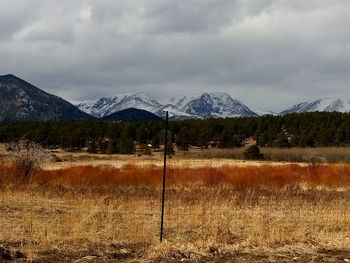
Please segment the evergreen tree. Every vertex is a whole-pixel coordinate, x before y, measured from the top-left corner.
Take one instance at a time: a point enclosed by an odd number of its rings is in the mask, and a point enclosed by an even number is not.
[[[180,150],[184,151],[188,151],[189,149],[190,144],[189,141],[189,132],[187,127],[183,127],[178,133],[176,136],[176,145]]]
[[[89,140],[87,145],[87,149],[88,153],[98,153],[97,145],[94,139],[90,140]]]
[[[257,145],[253,145],[249,147],[248,147],[244,153],[244,157],[248,160],[260,160],[264,159],[264,158],[263,154],[260,153],[260,149]]]
[[[152,155],[151,147],[149,145],[145,144],[142,144],[140,145],[139,156],[146,155]]]
[[[113,139],[109,139],[107,143],[107,154],[113,154],[117,153],[117,141],[114,137]]]
[[[170,157],[175,154],[175,151],[173,142],[170,140],[169,139],[167,146],[167,153],[168,157]]]
[[[277,146],[281,148],[286,148],[290,147],[290,145],[287,135],[285,131],[283,131],[279,133],[277,139]]]
[[[124,129],[122,132],[120,139],[118,140],[117,147],[117,152],[123,154],[131,154],[135,152],[135,147],[134,142],[130,136],[129,135],[127,129]]]
[[[155,149],[159,149],[160,147],[160,137],[159,133],[153,133],[152,138],[152,148]]]

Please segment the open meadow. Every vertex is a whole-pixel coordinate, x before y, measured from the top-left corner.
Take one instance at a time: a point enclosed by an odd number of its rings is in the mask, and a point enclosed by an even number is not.
[[[189,158],[180,155],[169,159],[165,208],[164,242],[159,243],[162,173],[161,153],[156,153],[151,156],[123,156],[93,155],[61,152],[57,154],[61,161],[34,167],[27,179],[14,160],[3,158],[0,175],[0,260],[43,262],[262,262],[350,262],[350,164],[314,163],[310,164],[238,161],[222,158]]]
[[[327,163],[350,163],[350,147],[330,147],[308,148],[260,148],[264,156],[264,161],[246,161],[244,155],[246,147],[225,149],[211,148],[205,149],[192,147],[189,151],[177,151],[175,155],[171,157],[169,165],[175,167],[201,167],[205,166],[210,167],[235,166],[244,166],[248,165],[259,166],[263,164],[269,164],[278,165],[292,163],[297,163],[301,165],[306,165],[310,163],[310,159],[316,157],[322,162]],[[163,166],[163,151],[153,151],[151,155],[144,155],[136,154],[130,155],[116,154],[112,155],[104,154],[89,154],[85,152],[67,152],[60,150],[56,150],[51,153],[58,157],[60,161],[57,161],[45,163],[45,169],[58,169],[81,165],[86,165],[101,166],[106,165],[120,168],[125,165],[145,166],[150,165]]]

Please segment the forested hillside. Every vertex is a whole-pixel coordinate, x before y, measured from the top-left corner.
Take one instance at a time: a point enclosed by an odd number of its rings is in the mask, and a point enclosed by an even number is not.
[[[282,116],[267,116],[259,117],[195,120],[174,121],[169,124],[171,141],[184,150],[191,146],[204,147],[216,147],[225,148],[242,146],[245,140],[249,138],[254,138],[259,146],[276,147],[305,147],[350,146],[350,113],[337,113],[317,112],[315,113],[289,114]],[[154,149],[161,146],[164,132],[164,122],[133,123],[100,121],[80,121],[78,122],[42,122],[12,123],[0,123],[0,142],[6,142],[23,139],[39,143],[46,147],[61,147],[67,150],[78,150],[87,147],[90,152],[115,153],[131,153],[135,151],[135,145],[151,144]]]

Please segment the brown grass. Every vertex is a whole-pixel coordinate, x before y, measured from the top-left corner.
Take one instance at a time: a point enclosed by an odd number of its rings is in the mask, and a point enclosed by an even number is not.
[[[15,182],[7,184],[0,193],[0,244],[11,244],[25,252],[28,260],[70,261],[91,255],[97,256],[100,262],[118,259],[156,260],[159,256],[163,260],[174,260],[209,261],[216,257],[217,262],[225,262],[234,257],[241,261],[256,262],[290,261],[297,260],[307,262],[311,261],[340,260],[347,259],[350,254],[350,216],[348,212],[350,197],[350,165],[323,165],[307,166],[293,164],[276,166],[270,165],[238,167],[233,166],[189,168],[171,167],[168,171],[165,217],[165,243],[158,244],[162,169],[156,166],[126,166],[119,168],[108,166],[79,166],[56,170],[37,170],[28,185],[19,187]],[[48,260],[49,254],[56,257]]]
[[[264,155],[266,160],[280,162],[280,161],[289,162],[308,162],[309,156],[314,155],[321,158],[325,161],[329,163],[350,163],[350,147],[317,147],[313,148],[262,148],[262,152]]]
[[[189,168],[172,167],[167,170],[168,176],[168,183],[170,186],[202,184],[200,185],[213,186],[220,184],[227,184],[235,187],[256,188],[263,186],[271,189],[284,187],[288,185],[302,185],[332,187],[346,187],[350,186],[350,164],[316,165],[305,166],[294,164],[280,165],[242,166],[209,167]],[[79,166],[71,167],[59,170],[47,170],[37,171],[31,181],[40,184],[48,184],[59,185],[67,187],[108,187],[110,188],[121,185],[126,186],[161,186],[163,169],[154,165],[142,166],[125,165],[121,168],[117,168],[110,166]]]
[[[329,163],[350,163],[350,147],[326,147],[304,148],[275,148],[261,147],[261,151],[264,155],[266,161],[283,162],[308,162],[308,156],[313,154],[322,158]],[[200,149],[192,148],[187,152],[178,151],[175,158],[198,159],[203,159],[218,158],[225,159],[244,160],[244,156],[245,146],[240,148],[228,148],[224,149],[216,148]]]

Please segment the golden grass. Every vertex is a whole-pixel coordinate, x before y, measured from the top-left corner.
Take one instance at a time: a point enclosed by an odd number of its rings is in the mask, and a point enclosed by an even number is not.
[[[204,167],[240,166],[258,166],[266,164],[275,165],[282,165],[285,163],[304,163],[306,166],[311,156],[318,157],[328,163],[350,163],[350,147],[337,147],[315,148],[289,148],[285,149],[271,148],[260,148],[265,157],[265,161],[244,161],[244,148],[237,148],[224,149],[210,148],[206,149],[192,148],[188,152],[178,151],[171,159],[170,163],[172,167],[184,168],[189,167],[193,168]],[[139,166],[155,165],[159,166],[163,166],[163,157],[161,152],[153,152],[152,156],[120,155],[88,154],[83,152],[77,153],[70,153],[58,151],[54,153],[61,158],[62,162],[48,163],[45,165],[45,169],[57,170],[77,166],[103,166],[107,165],[119,168],[129,164]]]
[[[313,148],[262,148],[262,152],[264,155],[266,160],[280,162],[280,161],[289,162],[307,162],[310,155],[313,155],[322,158],[325,162],[332,163],[350,163],[350,147],[317,147]]]
[[[288,148],[279,148],[261,147],[261,151],[264,155],[265,161],[282,162],[308,162],[309,155],[315,155],[319,157],[324,159],[327,163],[350,163],[350,147],[325,147],[303,148],[298,147]],[[191,148],[188,152],[178,151],[176,154],[175,158],[182,159],[205,159],[216,158],[230,160],[245,160],[244,153],[247,147],[241,147],[239,148],[209,148],[205,149],[197,148]]]
[[[231,167],[171,168],[168,172],[165,217],[165,243],[159,245],[160,202],[162,169],[156,166],[128,166],[120,168],[110,167],[80,166],[57,170],[36,171],[28,186],[19,186],[14,183],[4,187],[0,194],[0,243],[17,244],[26,254],[28,259],[39,260],[50,254],[69,255],[69,261],[90,255],[101,255],[101,261],[110,260],[116,255],[127,254],[133,250],[138,250],[130,258],[148,259],[153,260],[159,257],[166,258],[200,260],[205,261],[227,255],[255,261],[263,256],[266,262],[280,259],[286,261],[298,258],[308,262],[324,251],[342,251],[343,260],[350,250],[350,216],[348,209],[350,198],[350,165],[329,165],[307,166],[296,165]],[[121,249],[119,244],[125,244],[126,248]]]

